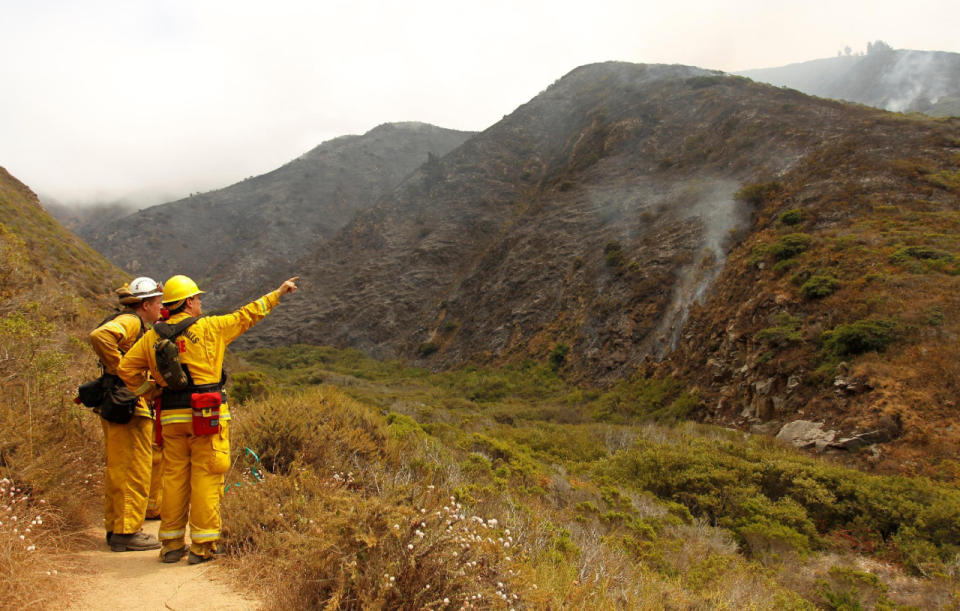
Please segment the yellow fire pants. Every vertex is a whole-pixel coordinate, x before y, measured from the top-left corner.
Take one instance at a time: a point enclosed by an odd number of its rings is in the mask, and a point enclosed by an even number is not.
[[[134,416],[128,424],[117,424],[101,419],[105,441],[106,469],[104,481],[105,491],[105,530],[119,534],[132,534],[142,529],[149,495],[152,460],[153,422],[151,418]]]
[[[220,537],[221,524],[220,505],[223,492],[224,474],[230,467],[228,421],[221,421],[219,434],[200,436],[193,435],[192,422],[176,422],[163,425],[163,486],[159,538],[162,543],[161,554],[184,547],[185,529],[189,520],[191,543],[190,550],[200,556],[209,556],[215,543]]]
[[[149,495],[146,513],[146,518],[155,518],[160,515],[162,492],[162,449],[154,443],[152,447],[152,462],[151,479]]]

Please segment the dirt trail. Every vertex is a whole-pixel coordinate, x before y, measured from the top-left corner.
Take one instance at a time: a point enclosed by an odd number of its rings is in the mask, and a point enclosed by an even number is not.
[[[107,547],[102,531],[91,529],[80,551],[73,555],[70,564],[78,567],[77,574],[69,576],[75,585],[74,593],[66,600],[63,608],[81,610],[131,609],[164,610],[210,609],[253,610],[261,607],[259,602],[233,591],[223,576],[222,569],[216,561],[189,566],[185,558],[176,564],[162,564],[156,551],[114,553]],[[156,536],[159,521],[148,521],[143,528]]]

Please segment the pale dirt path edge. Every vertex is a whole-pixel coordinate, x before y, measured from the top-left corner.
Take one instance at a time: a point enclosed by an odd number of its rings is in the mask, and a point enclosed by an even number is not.
[[[77,567],[64,575],[74,584],[63,600],[62,609],[90,610],[125,609],[172,610],[208,609],[249,611],[261,608],[261,602],[233,590],[224,577],[223,568],[215,561],[190,566],[185,557],[176,564],[160,563],[158,550],[139,552],[112,552],[106,544],[103,531],[92,527],[82,542],[79,550],[71,555],[69,565]],[[160,521],[146,521],[144,531],[156,535]]]

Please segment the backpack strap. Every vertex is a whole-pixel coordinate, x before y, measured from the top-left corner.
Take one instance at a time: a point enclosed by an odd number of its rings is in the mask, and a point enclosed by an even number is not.
[[[159,322],[155,323],[153,328],[159,337],[170,340],[178,336],[197,321],[200,317],[189,317],[177,323],[171,324],[164,322]]]
[[[104,324],[111,321],[122,314],[127,313],[127,310],[119,310],[113,312],[105,318],[98,323],[94,328],[98,328]]]

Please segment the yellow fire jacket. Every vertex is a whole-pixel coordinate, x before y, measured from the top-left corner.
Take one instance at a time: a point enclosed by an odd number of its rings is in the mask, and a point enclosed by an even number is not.
[[[118,375],[118,367],[122,357],[137,341],[143,324],[139,316],[133,312],[124,312],[95,329],[89,335],[89,340],[95,352],[103,365],[105,373]],[[151,417],[151,413],[146,399],[142,396],[134,411],[134,415],[138,416]]]
[[[220,383],[226,346],[266,316],[279,302],[279,291],[274,291],[227,315],[201,317],[179,336],[180,361],[189,371],[195,386]],[[152,328],[125,353],[116,372],[132,392],[141,396],[155,389],[157,385],[163,386],[163,379],[156,365],[154,346],[159,337]],[[162,409],[160,423],[189,422],[192,418],[190,409]],[[181,312],[170,318],[167,323],[174,324],[188,317],[189,313]],[[220,419],[225,421],[230,419],[228,406],[225,402],[220,409]],[[148,372],[152,375],[152,380],[147,377]]]

